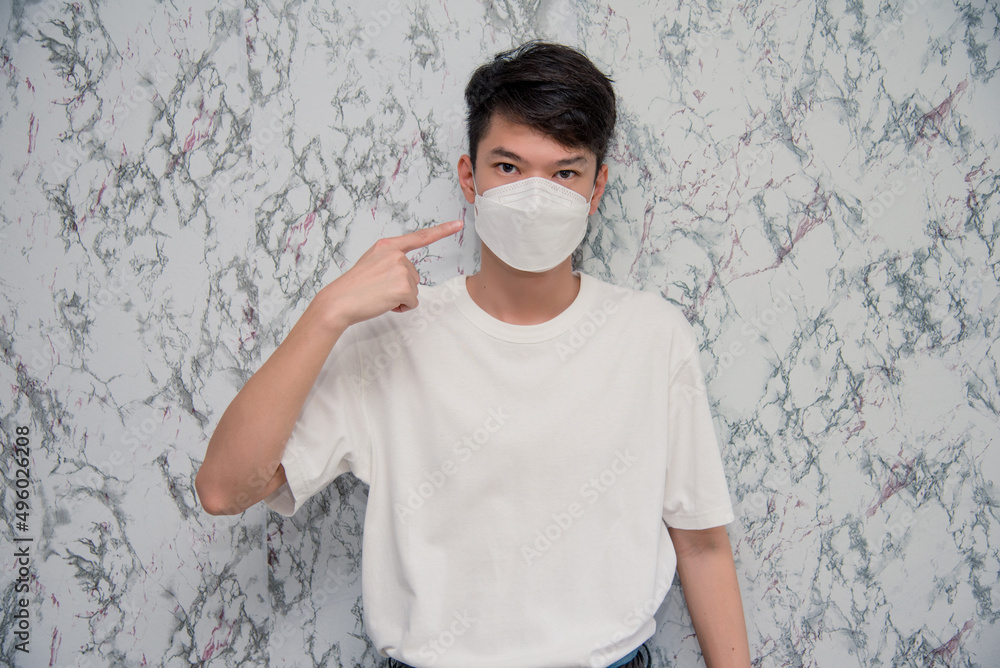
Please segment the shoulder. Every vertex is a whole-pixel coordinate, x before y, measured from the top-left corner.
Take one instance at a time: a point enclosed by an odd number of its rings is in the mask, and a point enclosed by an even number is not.
[[[621,313],[624,321],[632,329],[649,334],[658,338],[667,337],[678,340],[687,348],[696,346],[696,335],[694,329],[678,306],[668,301],[657,293],[614,285],[590,276],[582,275],[591,283],[595,296],[595,303],[597,307],[610,313]]]

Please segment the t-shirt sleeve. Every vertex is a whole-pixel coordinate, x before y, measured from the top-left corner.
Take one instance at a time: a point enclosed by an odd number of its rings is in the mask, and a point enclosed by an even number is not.
[[[356,326],[348,329],[334,347],[307,398],[289,439],[282,457],[287,483],[265,499],[265,504],[280,514],[290,517],[312,496],[320,491],[341,474],[350,471],[366,482],[370,479],[370,445],[361,395],[364,378],[361,367]]]
[[[703,375],[699,365],[697,348],[695,346],[672,375],[668,396],[668,459],[663,518],[668,526],[681,529],[706,529],[727,524],[735,520],[719,447],[711,417]]]

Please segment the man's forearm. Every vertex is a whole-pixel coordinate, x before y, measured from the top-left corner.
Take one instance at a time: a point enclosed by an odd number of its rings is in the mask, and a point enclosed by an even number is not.
[[[211,514],[236,514],[264,498],[269,493],[286,444],[307,396],[332,348],[343,331],[325,322],[324,309],[314,301],[260,370],[243,387],[224,413],[210,441],[204,461],[198,472],[195,484],[203,507]]]
[[[707,668],[737,667],[744,668],[750,665],[750,658],[746,626],[736,571],[729,541],[724,526],[702,531],[670,530],[677,552],[679,578]]]
[[[349,326],[391,311],[401,312],[417,308],[420,276],[405,254],[458,232],[463,224],[457,220],[378,241],[346,272],[319,292],[280,346],[237,395],[224,414],[210,441],[205,459],[194,481],[203,507],[211,514],[236,514],[264,498],[283,482],[283,470],[279,470],[282,454],[307,397],[334,345]]]

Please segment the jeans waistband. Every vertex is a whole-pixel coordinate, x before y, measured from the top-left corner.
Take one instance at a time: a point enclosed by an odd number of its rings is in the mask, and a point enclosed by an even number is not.
[[[635,660],[645,645],[640,645],[640,646],[628,654],[606,668],[620,668],[629,664]],[[411,668],[411,667],[396,660],[391,658],[387,664],[388,668]]]
[[[610,668],[620,668],[630,663],[637,657],[642,646],[640,646],[619,660],[607,667]]]

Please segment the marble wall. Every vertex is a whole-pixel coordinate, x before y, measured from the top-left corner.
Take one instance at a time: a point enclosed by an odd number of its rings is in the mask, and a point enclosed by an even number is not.
[[[2,661],[15,666],[377,666],[380,662],[360,623],[360,538],[367,490],[347,475],[289,520],[256,506],[236,518],[212,518],[200,510],[191,484],[213,428],[234,393],[271,352],[316,291],[350,265],[375,239],[466,214],[454,169],[464,146],[462,88],[473,68],[498,51],[537,36],[580,46],[615,79],[622,107],[609,189],[580,255],[581,268],[604,279],[653,291],[682,306],[698,332],[738,518],[730,529],[742,583],[753,657],[759,666],[995,666],[1000,655],[998,349],[1000,194],[1000,29],[994,0],[611,1],[322,0],[205,3],[43,0],[0,4],[3,98],[0,102],[0,420],[4,437]],[[658,666],[697,666],[699,652],[677,587],[660,609],[653,649]],[[470,231],[414,256],[428,283],[475,270],[477,241]]]

